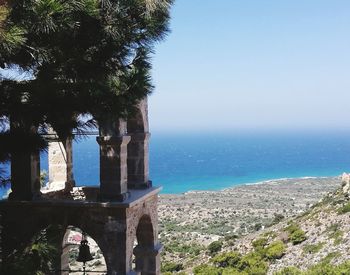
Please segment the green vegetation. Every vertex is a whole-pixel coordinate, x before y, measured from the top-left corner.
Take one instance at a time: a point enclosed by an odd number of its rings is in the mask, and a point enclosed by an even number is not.
[[[286,248],[285,244],[281,241],[276,241],[272,243],[267,247],[266,248],[265,254],[267,258],[271,260],[274,259],[278,259],[282,258],[285,252]]]
[[[274,275],[301,275],[302,273],[298,268],[294,267],[286,267],[279,271],[274,273]]]
[[[201,246],[195,243],[189,244],[184,244],[178,241],[174,241],[167,243],[165,246],[165,252],[175,253],[186,254],[193,256],[196,256],[200,254],[200,252],[204,250],[205,249]]]
[[[350,203],[348,203],[339,208],[337,212],[339,213],[337,214],[344,214],[350,212]]]
[[[289,236],[289,241],[290,241],[295,245],[299,244],[306,240],[306,236],[305,232],[301,229],[299,225],[295,223],[291,223],[288,227],[285,228],[285,231],[288,232]]]
[[[267,273],[269,262],[279,258],[283,257],[286,248],[285,244],[281,241],[275,241],[269,244],[266,238],[261,238],[253,241],[252,244],[254,248],[254,251],[243,255],[237,252],[228,252],[216,255],[211,261],[214,265],[202,265],[197,267],[193,270],[195,274],[218,274],[222,275],[224,274],[231,275],[229,274],[263,275]]]
[[[326,257],[323,258],[321,262],[325,263],[329,263],[335,258],[340,256],[342,254],[339,252],[333,252],[329,253]]]
[[[211,266],[207,264],[203,264],[198,266],[193,269],[193,273],[196,275],[220,275],[222,274],[222,270],[221,268],[217,268],[213,266]]]
[[[183,264],[179,263],[169,262],[166,262],[162,263],[161,269],[162,273],[165,272],[177,272],[183,270]]]
[[[222,242],[220,241],[215,241],[211,243],[210,243],[208,247],[208,251],[210,255],[213,255],[220,251],[222,248]]]
[[[257,239],[252,242],[252,246],[253,246],[255,250],[260,250],[264,248],[267,244],[268,242],[267,238],[260,238],[258,239]]]
[[[344,232],[339,229],[340,225],[338,224],[331,224],[326,230],[328,233],[329,238],[333,239],[334,241],[334,245],[338,245],[342,242],[343,238],[343,236]]]
[[[7,162],[12,154],[45,149],[47,143],[42,135],[52,127],[62,140],[72,135],[73,130],[85,131],[99,122],[103,123],[118,118],[134,115],[135,107],[139,101],[153,91],[151,79],[151,63],[150,56],[155,44],[164,38],[168,30],[171,0],[153,1],[149,0],[112,1],[108,0],[25,0],[7,1],[0,1],[0,67],[5,70],[0,72],[0,137],[2,146],[0,146],[0,162]],[[0,180],[6,180],[8,176],[0,170]],[[83,117],[88,114],[94,118],[86,122]],[[15,192],[14,185],[11,181],[13,191]],[[15,71],[9,74],[7,70]],[[9,129],[10,119],[12,124]]]
[[[301,270],[295,267],[289,267],[285,268],[278,272],[274,273],[274,275],[341,275],[350,274],[350,261],[345,262],[339,265],[330,265],[332,264],[322,262],[309,268],[309,269],[305,271],[301,271]]]
[[[231,267],[235,266],[240,262],[242,257],[240,253],[236,252],[229,252],[221,254],[220,254],[216,256],[212,259],[212,262],[218,267]]]
[[[31,239],[29,244],[27,244],[19,250],[15,250],[10,256],[9,254],[10,259],[9,264],[2,267],[1,271],[4,272],[0,274],[26,275],[41,275],[50,274],[52,269],[58,264],[57,262],[59,254],[57,248],[60,241],[59,236],[60,228],[56,226],[50,226],[42,230]]]
[[[285,218],[284,215],[276,213],[274,213],[274,218],[271,224],[272,225],[274,225],[280,222]]]
[[[316,244],[309,244],[304,246],[303,249],[304,253],[311,254],[313,254],[319,252],[323,247],[325,243],[323,242]]]

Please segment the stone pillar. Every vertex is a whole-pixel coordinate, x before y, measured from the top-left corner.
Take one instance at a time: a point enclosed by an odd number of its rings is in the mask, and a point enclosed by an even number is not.
[[[131,138],[131,140],[128,146],[128,188],[146,188],[152,186],[151,181],[149,181],[149,139],[150,137],[148,121],[148,107],[147,98],[142,99],[137,106],[137,111],[134,116],[128,120],[128,133]]]
[[[48,156],[49,178],[49,185],[50,189],[55,190],[61,190],[65,189],[69,190],[73,188],[75,184],[73,176],[73,169],[72,146],[72,138],[67,138],[66,141],[60,141],[58,137],[54,136],[49,143],[48,150]]]
[[[161,253],[163,246],[160,244],[158,244],[154,246],[141,246],[139,245],[134,248],[134,254],[136,258],[136,271],[140,272],[141,274],[142,275],[159,275],[160,273],[160,251]]]
[[[9,196],[9,200],[31,200],[35,197],[40,196],[40,153],[39,149],[34,148],[33,140],[37,131],[37,128],[26,121],[22,118],[16,118],[12,117],[10,123],[10,130],[13,135],[14,142],[20,143],[11,150],[11,187],[12,191]]]
[[[113,121],[109,120],[100,123],[100,136],[96,138],[100,146],[100,196],[102,201],[106,200],[109,201],[123,201],[128,197],[127,180],[127,145],[130,141],[130,137],[126,135],[126,122],[119,119]]]
[[[11,189],[12,191],[9,196],[9,200],[30,200],[36,197],[40,196],[40,156],[39,151],[35,152],[15,152],[11,154]]]
[[[62,246],[62,251],[60,261],[60,267],[59,269],[61,270],[60,275],[69,275],[69,253],[72,246],[72,245],[68,243],[68,238],[72,228],[73,227],[69,226],[66,231],[63,239]]]

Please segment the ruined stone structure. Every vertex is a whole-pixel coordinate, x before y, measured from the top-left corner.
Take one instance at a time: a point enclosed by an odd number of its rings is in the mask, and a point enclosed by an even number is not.
[[[64,252],[65,248],[62,244],[67,229],[71,226],[78,227],[94,239],[102,251],[107,267],[107,274],[119,275],[134,274],[151,275],[160,274],[160,253],[162,246],[158,243],[157,214],[157,201],[160,188],[152,187],[148,173],[148,143],[149,137],[147,111],[147,99],[140,101],[135,117],[126,122],[117,118],[109,117],[99,123],[99,135],[97,139],[100,149],[100,185],[96,187],[74,187],[74,182],[72,168],[72,144],[71,140],[63,142],[57,139],[52,140],[49,147],[49,185],[54,188],[54,192],[41,193],[38,183],[40,176],[40,168],[39,157],[30,155],[13,157],[11,161],[12,167],[11,171],[13,180],[17,181],[13,186],[12,193],[8,201],[1,201],[0,206],[2,230],[1,234],[2,264],[4,268],[11,263],[11,256],[13,251],[26,245],[35,234],[52,224],[58,227],[61,233],[57,246]],[[57,263],[57,269],[67,269],[67,260],[63,259]],[[135,258],[135,268],[131,269],[133,254]],[[53,274],[70,274],[66,271],[60,271]],[[25,189],[19,187],[24,184],[29,187]]]

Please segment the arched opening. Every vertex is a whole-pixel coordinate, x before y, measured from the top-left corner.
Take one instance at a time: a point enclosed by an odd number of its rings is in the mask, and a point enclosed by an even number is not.
[[[137,242],[139,246],[147,247],[148,246],[153,246],[154,244],[154,236],[153,227],[151,219],[148,215],[143,215],[145,216],[142,216],[139,222],[136,232]]]
[[[139,223],[136,230],[136,238],[137,244],[134,248],[135,264],[134,270],[139,274],[144,275],[150,275],[159,274],[159,268],[160,270],[159,261],[159,253],[161,249],[155,238],[153,225],[150,216],[145,215],[140,218]]]
[[[141,100],[137,106],[136,111],[132,117],[128,118],[127,125],[127,131],[131,139],[128,145],[128,152],[127,150],[128,158],[128,188],[143,188],[152,186],[149,180],[149,136],[150,138],[148,121],[147,98]]]
[[[72,226],[68,226],[65,233],[62,244],[61,265],[61,275],[76,274],[82,274],[83,268],[83,263],[78,261],[77,261],[79,254],[79,247],[83,238],[83,231],[79,228]],[[93,274],[102,275],[107,274],[107,268],[105,259],[102,252],[100,248],[96,242],[92,237],[85,233],[85,237],[88,242],[89,248],[90,253],[93,259],[90,261],[86,262],[86,274],[89,274],[89,272],[93,272]]]

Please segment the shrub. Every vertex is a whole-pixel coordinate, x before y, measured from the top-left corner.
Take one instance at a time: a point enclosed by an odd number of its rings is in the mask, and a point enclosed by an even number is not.
[[[221,275],[221,273],[222,273],[220,268],[218,268],[205,264],[203,264],[198,266],[193,269],[193,273],[196,275]]]
[[[306,240],[306,235],[304,231],[300,229],[299,229],[295,231],[289,236],[290,241],[291,240],[293,244],[294,245],[299,244]]]
[[[223,270],[222,275],[248,275],[248,273],[242,272],[241,272],[238,270],[234,268],[226,268],[224,269]]]
[[[236,252],[230,252],[226,253],[220,254],[214,257],[213,260],[212,260],[215,265],[219,267],[236,267],[239,262],[240,262],[241,258],[242,257],[240,253]]]
[[[187,254],[196,256],[200,254],[200,253],[203,249],[203,247],[195,243],[189,244],[183,244],[178,241],[173,241],[166,244],[164,251],[172,253],[176,252],[175,253]]]
[[[248,273],[249,274],[257,274],[255,275],[262,274],[266,274],[268,267],[268,265],[260,254],[255,252],[251,252],[243,256],[237,267],[240,271],[244,271]]]
[[[161,271],[164,272],[177,272],[183,270],[183,265],[180,263],[168,262],[166,262],[162,264]]]
[[[225,236],[224,239],[226,241],[234,240],[240,237],[236,234],[229,234]]]
[[[222,242],[220,241],[215,241],[211,243],[210,243],[208,247],[209,254],[212,255],[213,255],[218,252],[222,249]]]
[[[280,240],[272,243],[267,247],[266,246],[265,254],[268,259],[278,259],[282,258],[285,253],[286,248],[285,244],[281,241]]]
[[[258,239],[257,239],[252,242],[252,246],[257,250],[264,248],[267,244],[268,242],[267,238],[260,238]]]
[[[306,240],[306,235],[304,231],[295,223],[291,223],[288,227],[285,228],[285,232],[286,230],[289,234],[289,242],[290,240],[293,244],[294,245],[298,244]]]
[[[350,212],[350,203],[348,203],[346,204],[340,208],[339,208],[337,212],[339,213],[337,214],[344,214]]]
[[[285,218],[284,215],[276,213],[274,213],[274,218],[272,222],[272,225],[276,224],[283,220]]]
[[[283,268],[283,269],[279,271],[274,273],[274,275],[300,275],[302,274],[301,270],[297,269],[299,268],[293,267],[287,267]]]

